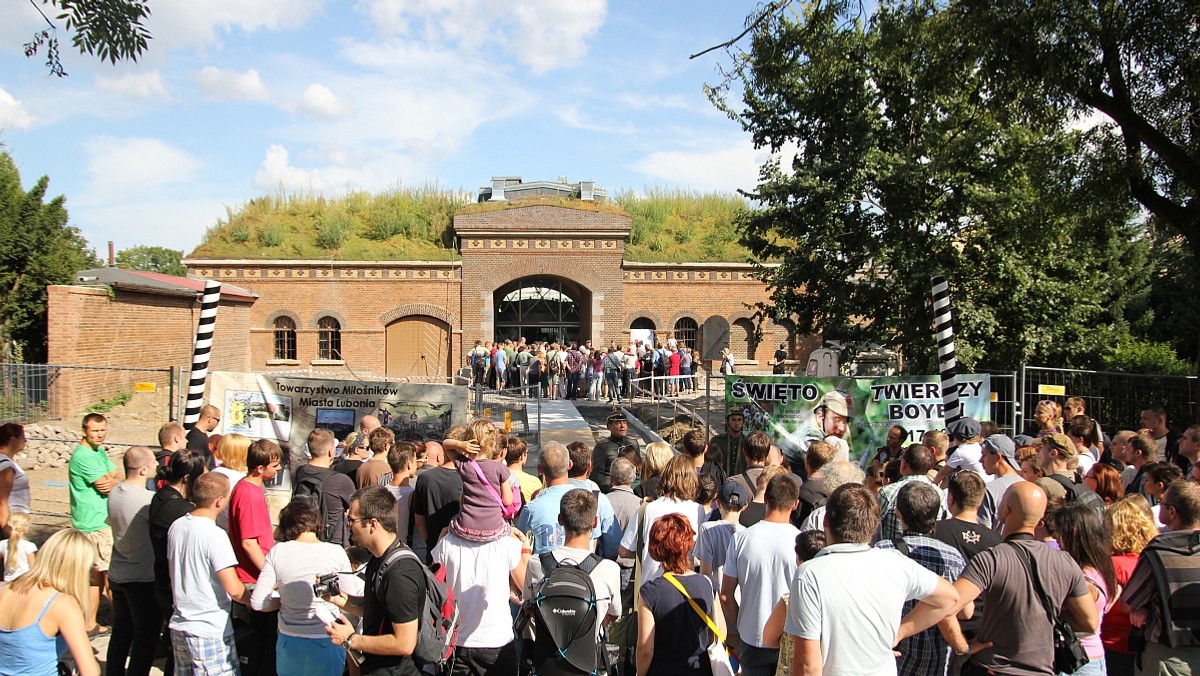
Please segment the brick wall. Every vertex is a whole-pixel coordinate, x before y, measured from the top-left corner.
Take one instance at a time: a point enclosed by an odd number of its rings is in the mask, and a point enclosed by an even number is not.
[[[49,373],[48,398],[52,417],[75,418],[89,404],[133,392],[135,383],[155,383],[155,393],[134,393],[134,405],[155,409],[165,420],[169,404],[169,375],[165,372],[138,371],[134,369],[164,369],[190,366],[199,311],[198,298],[118,291],[111,293],[107,288],[68,286],[48,286],[48,363],[65,366]],[[210,369],[241,371],[249,369],[249,304],[224,300],[219,307]]]

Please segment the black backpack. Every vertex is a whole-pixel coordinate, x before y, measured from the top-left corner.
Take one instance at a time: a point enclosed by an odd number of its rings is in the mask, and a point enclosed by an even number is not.
[[[1101,519],[1105,518],[1106,505],[1101,497],[1084,484],[1071,481],[1059,474],[1051,474],[1050,478],[1060,484],[1066,491],[1066,502],[1077,501],[1097,512]]]
[[[531,613],[535,631],[531,673],[541,676],[559,676],[608,673],[606,654],[602,643],[595,640],[598,622],[602,619],[598,614],[595,589],[590,574],[602,560],[592,552],[577,565],[566,562],[559,563],[548,551],[540,559],[545,576],[534,588],[533,598],[527,604],[527,610]]]
[[[326,508],[326,502],[323,488],[325,480],[336,473],[334,469],[321,468],[318,473],[306,473],[297,481],[293,491],[292,500],[305,500],[316,508],[322,520],[323,526],[322,531],[317,534],[320,540],[328,543],[334,534],[336,525],[331,518]]]

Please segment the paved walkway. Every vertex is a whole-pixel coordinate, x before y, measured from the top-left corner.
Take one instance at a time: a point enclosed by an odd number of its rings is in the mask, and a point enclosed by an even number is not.
[[[583,417],[571,401],[559,399],[542,399],[541,404],[540,419],[541,445],[554,440],[566,445],[575,441],[582,441],[590,447],[595,444],[596,440],[590,425]],[[539,424],[536,411],[531,411],[529,424],[533,427]]]

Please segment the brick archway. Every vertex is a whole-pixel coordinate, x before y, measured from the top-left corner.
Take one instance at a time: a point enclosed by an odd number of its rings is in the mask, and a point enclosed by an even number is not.
[[[410,316],[429,316],[437,319],[452,327],[456,324],[456,318],[452,313],[438,306],[422,303],[413,303],[396,307],[379,316],[380,323],[386,326],[397,320]]]

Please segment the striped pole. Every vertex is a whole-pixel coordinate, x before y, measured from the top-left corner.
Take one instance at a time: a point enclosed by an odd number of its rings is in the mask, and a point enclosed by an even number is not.
[[[195,337],[194,352],[183,423],[185,429],[190,430],[199,419],[203,401],[216,318],[220,296],[221,285],[218,281],[206,280],[201,303],[200,314]]]
[[[933,303],[938,356],[942,395],[944,406],[944,417],[947,424],[962,417],[961,407],[958,398],[957,375],[957,366],[954,341],[954,333],[949,290],[946,277],[940,276],[932,276]]]

